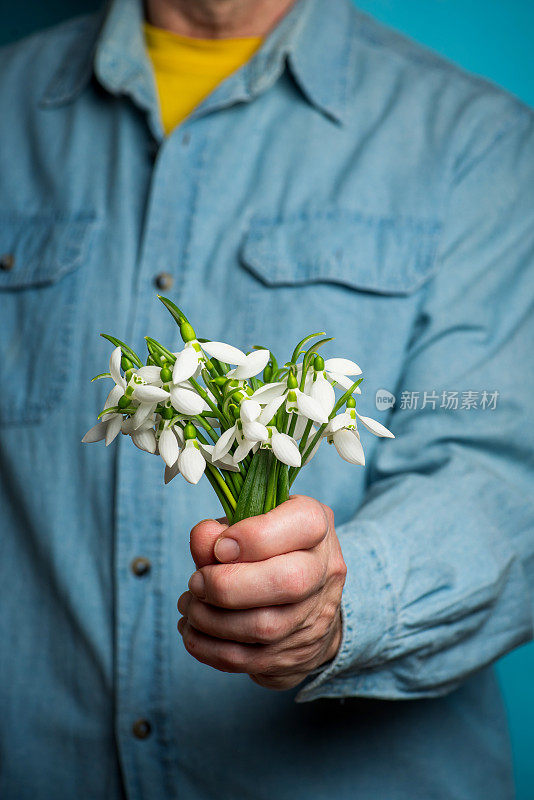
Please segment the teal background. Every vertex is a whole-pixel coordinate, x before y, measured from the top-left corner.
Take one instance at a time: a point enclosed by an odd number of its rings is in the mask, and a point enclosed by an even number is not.
[[[357,5],[386,23],[402,31],[471,71],[486,76],[534,107],[534,0],[416,0],[360,0]],[[506,701],[510,721],[517,785],[517,800],[534,800],[534,643],[516,651],[500,661],[498,670]],[[40,28],[51,25],[65,18],[98,8],[98,0],[32,0],[17,4],[0,0],[2,15],[0,30],[0,43],[11,41]]]

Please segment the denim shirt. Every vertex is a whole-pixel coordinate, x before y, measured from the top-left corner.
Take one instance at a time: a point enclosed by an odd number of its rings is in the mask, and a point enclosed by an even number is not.
[[[512,798],[507,726],[490,662],[532,637],[532,422],[527,410],[533,394],[532,264],[534,257],[534,120],[532,110],[488,82],[466,73],[358,11],[346,0],[299,0],[248,64],[225,81],[167,138],[163,136],[152,70],[144,50],[139,0],[114,0],[105,13],[69,22],[0,51],[0,463],[1,467],[0,796],[5,800],[69,800],[74,797],[143,800],[270,800]],[[178,348],[177,328],[157,299],[158,285],[185,310],[200,335],[246,348],[263,343],[285,362],[295,342],[313,330],[337,337],[327,353],[353,358],[366,377],[357,409],[392,428],[396,440],[376,440],[362,431],[367,467],[348,466],[326,444],[293,487],[332,506],[348,572],[342,600],[343,638],[337,657],[292,691],[274,692],[199,663],[186,652],[176,631],[176,602],[194,568],[187,541],[192,525],[221,511],[208,482],[162,484],[163,461],[139,451],[123,436],[111,447],[80,445],[110,388],[89,378],[105,369],[111,347],[97,334],[109,331],[142,352],[145,333]],[[131,562],[147,558],[151,569],[137,575]]]

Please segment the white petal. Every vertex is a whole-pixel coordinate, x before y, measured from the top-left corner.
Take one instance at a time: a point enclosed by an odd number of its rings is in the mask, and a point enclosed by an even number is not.
[[[356,411],[358,417],[366,428],[375,435],[381,437],[391,438],[395,438],[394,434],[393,434],[384,426],[380,423],[369,417],[359,415]]]
[[[117,406],[118,400],[123,396],[124,392],[124,388],[119,385],[115,385],[108,395],[104,403],[103,409]]]
[[[197,484],[202,476],[206,466],[206,462],[200,450],[195,447],[193,440],[188,440],[184,449],[180,455],[178,461],[178,466],[181,474],[190,484]]]
[[[173,369],[172,380],[175,385],[190,378],[195,374],[199,365],[199,353],[191,346],[186,346],[177,356]]]
[[[138,375],[142,378],[148,383],[154,385],[162,385],[161,377],[160,376],[161,368],[157,366],[153,365],[148,365],[140,368],[136,371]]]
[[[296,442],[293,438],[286,434],[277,432],[273,432],[271,441],[272,445],[272,449],[274,454],[278,460],[292,467],[300,467],[301,463],[301,456]]]
[[[245,363],[237,367],[233,372],[233,377],[236,379],[243,380],[258,375],[266,366],[270,358],[270,350],[257,350],[247,355]],[[234,364],[238,362],[230,362]]]
[[[270,401],[266,404],[257,421],[264,425],[268,425],[284,401],[284,396],[283,394]]]
[[[207,407],[203,399],[194,391],[176,386],[171,386],[170,393],[172,406],[180,413],[188,415],[196,415],[201,413]]]
[[[126,385],[126,381],[121,374],[120,370],[122,354],[121,346],[117,346],[113,351],[110,358],[109,366],[109,370],[112,377],[116,384],[120,386],[124,389]]]
[[[335,391],[331,384],[325,379],[324,374],[319,374],[311,385],[310,396],[319,403],[328,418],[336,402]]]
[[[157,445],[154,431],[151,427],[150,429],[138,431],[131,434],[132,441],[138,448],[149,453],[154,454],[156,450],[156,445]]]
[[[233,457],[229,454],[227,454],[220,459],[216,461],[213,460],[213,455],[214,445],[209,445],[199,442],[199,446],[202,453],[207,462],[215,466],[220,469],[224,469],[228,471],[239,472],[239,468],[234,464]]]
[[[100,441],[105,439],[107,426],[108,423],[100,421],[98,423],[88,430],[84,436],[81,441],[84,443],[92,443]]]
[[[156,407],[156,403],[152,402],[148,402],[144,403],[140,403],[132,418],[132,426],[134,430],[141,427],[146,421],[149,416],[153,411]]]
[[[170,467],[166,465],[164,473],[164,480],[165,484],[167,484],[176,477],[179,473],[178,460],[177,460],[174,465]]]
[[[336,415],[328,424],[324,432],[325,435],[332,434],[337,431],[345,427],[353,421],[347,413],[346,411]]]
[[[223,362],[231,364],[242,365],[246,363],[248,357],[241,350],[231,345],[222,342],[214,341],[210,341],[201,344],[202,349],[211,356]]]
[[[309,419],[322,424],[328,422],[328,416],[325,412],[320,404],[315,400],[297,389],[296,391],[298,411]]]
[[[251,422],[243,422],[243,432],[244,438],[253,442],[266,442],[269,437],[268,431],[266,427],[257,421],[253,421]]]
[[[229,451],[235,438],[237,429],[235,425],[222,433],[215,445],[213,453],[213,459],[218,460],[227,454]]]
[[[353,379],[335,372],[329,371],[328,373],[329,377],[342,387],[347,390],[353,386],[354,382]],[[361,394],[361,390],[359,386],[354,390],[354,394]]]
[[[325,361],[325,368],[327,372],[335,372],[344,375],[360,375],[362,372],[361,368],[353,361],[345,358],[330,358]]]
[[[300,440],[309,421],[307,418],[297,413],[297,419],[293,435],[296,440]]]
[[[255,391],[253,393],[251,397],[262,404],[268,403],[272,400],[284,395],[287,389],[286,382],[279,382],[269,383],[262,386]]]
[[[136,385],[134,391],[134,397],[142,403],[149,403],[166,402],[170,397],[169,393],[162,388],[145,384],[147,385]]]
[[[339,455],[346,461],[350,463],[361,465],[365,465],[365,458],[362,446],[358,437],[352,430],[341,429],[334,433],[333,438],[334,444]]]
[[[234,464],[236,465],[246,457],[256,443],[247,439],[242,439],[235,451],[232,458]]]
[[[183,436],[183,431],[180,427],[180,426],[177,425],[173,427],[173,430],[177,438],[180,447],[183,447],[185,443],[184,434]]]
[[[159,453],[168,467],[172,467],[176,462],[180,453],[177,439],[171,428],[166,428],[161,434],[158,441]]]
[[[260,415],[261,411],[261,407],[257,401],[249,398],[245,398],[240,405],[240,418],[247,422],[251,422],[258,419]]]
[[[119,413],[111,415],[107,415],[107,427],[105,441],[107,447],[114,440],[121,430],[123,417]]]

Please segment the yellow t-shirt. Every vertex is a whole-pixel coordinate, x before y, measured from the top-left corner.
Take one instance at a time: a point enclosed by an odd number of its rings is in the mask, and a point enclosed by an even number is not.
[[[262,42],[262,37],[252,37],[217,39],[204,39],[187,37],[144,23],[144,32],[147,51],[153,65],[159,98],[163,127],[167,135],[208,95],[225,79],[248,61],[259,48]]]

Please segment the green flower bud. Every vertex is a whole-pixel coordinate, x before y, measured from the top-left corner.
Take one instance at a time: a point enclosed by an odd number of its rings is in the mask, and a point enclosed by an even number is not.
[[[125,393],[119,400],[117,404],[120,409],[124,409],[130,405],[130,399]]]
[[[316,372],[323,371],[325,367],[324,359],[320,355],[316,355],[314,361],[314,368]]]
[[[194,330],[190,324],[184,321],[180,324],[180,331],[183,341],[186,342],[196,340],[196,335]]]
[[[163,419],[168,420],[172,419],[175,413],[173,408],[171,407],[173,406],[165,406],[160,412]]]
[[[133,368],[133,364],[132,363],[126,356],[122,356],[121,361],[121,366],[124,372],[128,371],[128,370]]]
[[[287,383],[288,388],[291,390],[296,389],[298,386],[298,382],[296,377],[293,373],[292,371],[288,376]]]
[[[232,403],[231,405],[230,403],[229,410],[230,412],[234,418],[234,419],[238,419],[240,416],[240,411],[238,406]]]
[[[349,397],[346,403],[346,408],[348,409],[352,409],[356,407],[356,402],[354,398],[355,397]]]
[[[170,368],[168,366],[164,366],[160,371],[160,377],[163,382],[163,383],[167,383],[171,381],[172,379],[172,372]]]
[[[267,364],[263,372],[263,381],[266,383],[270,382],[272,377],[273,372],[271,364]]]
[[[185,427],[184,432],[184,437],[186,440],[195,439],[197,435],[197,432],[195,427],[192,423],[188,422]]]

